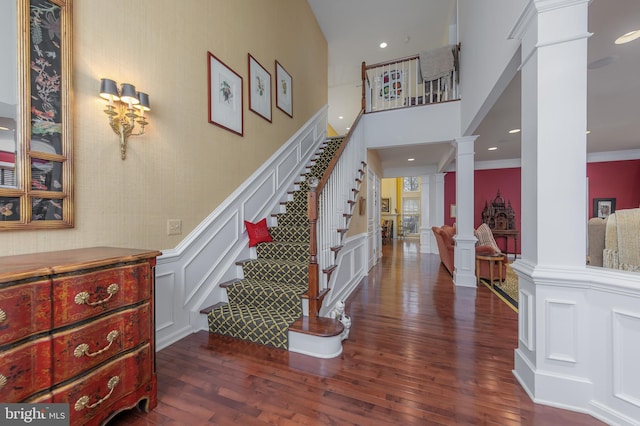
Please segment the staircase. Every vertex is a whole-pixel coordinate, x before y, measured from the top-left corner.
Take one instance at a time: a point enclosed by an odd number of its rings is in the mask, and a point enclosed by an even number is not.
[[[202,311],[208,314],[209,330],[214,333],[230,336],[285,350],[289,348],[288,335],[289,326],[303,316],[302,299],[308,288],[309,236],[309,221],[307,215],[307,193],[309,188],[307,183],[311,177],[320,179],[343,141],[343,138],[331,138],[326,141],[308,167],[303,180],[297,183],[298,189],[290,193],[292,199],[284,204],[284,213],[275,214],[277,226],[268,228],[274,242],[268,243],[261,243],[256,246],[257,258],[236,262],[242,267],[243,277],[220,285],[227,290],[228,303],[223,303]]]

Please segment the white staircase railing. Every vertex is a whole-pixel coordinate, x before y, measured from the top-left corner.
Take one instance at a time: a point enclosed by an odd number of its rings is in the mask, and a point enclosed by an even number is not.
[[[363,64],[363,106],[366,113],[381,111],[397,108],[443,102],[459,99],[458,82],[458,72],[455,68],[446,76],[430,81],[423,81],[420,69],[420,57],[416,55],[408,57],[371,65]]]
[[[316,316],[324,296],[329,289],[329,281],[330,273],[335,267],[335,260],[347,230],[352,213],[356,211],[358,192],[364,173],[366,153],[364,145],[363,131],[357,125],[362,114],[361,112],[343,142],[316,188],[312,186],[309,195],[310,243],[311,260],[309,267],[309,316]]]

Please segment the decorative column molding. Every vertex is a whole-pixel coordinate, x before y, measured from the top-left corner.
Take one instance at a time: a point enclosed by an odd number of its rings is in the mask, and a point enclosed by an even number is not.
[[[558,406],[587,408],[593,397],[593,375],[599,367],[590,358],[588,347],[590,340],[588,289],[567,286],[566,276],[577,276],[585,273],[587,203],[586,186],[586,120],[588,12],[588,0],[530,0],[509,37],[521,40],[521,79],[522,83],[521,138],[521,195],[521,240],[522,258],[513,265],[519,277],[519,343],[515,352],[514,373],[532,399]],[[563,221],[558,220],[557,212],[562,212]]]
[[[473,219],[474,205],[474,143],[477,136],[459,137],[452,143],[456,149],[456,201],[457,209],[454,257],[454,270],[453,279],[456,286],[476,287],[475,264],[475,244],[477,240],[474,235]]]

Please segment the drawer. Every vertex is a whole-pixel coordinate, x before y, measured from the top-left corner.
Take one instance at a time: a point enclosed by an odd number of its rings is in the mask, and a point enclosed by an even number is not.
[[[149,299],[151,290],[151,269],[148,263],[131,265],[98,271],[81,275],[73,275],[54,278],[53,283],[53,323],[54,327],[66,325],[85,319],[90,318],[113,309],[140,301]]]
[[[151,336],[150,304],[146,303],[135,308],[125,310],[102,318],[98,320],[67,331],[54,333],[53,340],[54,377],[52,383],[56,384],[95,366],[104,361],[124,351],[131,349],[140,344],[149,341]]]
[[[0,345],[12,342],[39,332],[46,331],[51,328],[51,309],[50,280],[45,280],[36,282],[21,284],[0,289]]]
[[[48,389],[51,385],[51,342],[50,337],[44,337],[18,346],[3,352],[0,358],[0,402],[19,402],[25,398],[39,391]]]
[[[70,417],[70,423],[74,425],[99,424],[104,419],[110,416],[111,412],[118,406],[118,401],[142,387],[149,387],[152,382],[152,356],[150,345],[145,345],[136,351],[127,354],[101,367],[78,380],[53,390],[53,403],[69,403]]]

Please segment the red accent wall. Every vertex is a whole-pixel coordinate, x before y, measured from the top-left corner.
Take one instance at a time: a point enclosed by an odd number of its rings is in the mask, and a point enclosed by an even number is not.
[[[589,197],[589,217],[593,217],[593,198],[616,198],[616,209],[627,209],[640,207],[640,160],[628,160],[624,161],[589,163],[587,165],[587,169]]]
[[[476,170],[474,174],[475,187],[474,198],[474,228],[476,228],[482,223],[482,219],[481,215],[486,203],[490,203],[496,196],[498,191],[507,204],[509,200],[516,214],[516,229],[520,230],[521,208],[521,172],[520,168],[507,168],[503,169]],[[450,215],[450,205],[456,202],[455,178],[456,173],[446,173],[444,184],[445,224],[452,225],[455,221]],[[496,241],[502,250],[506,250],[505,243],[505,239],[501,238]],[[510,250],[513,251],[513,241],[510,241]],[[518,242],[518,253],[520,253],[520,242]]]
[[[621,161],[587,163],[587,172],[589,187],[589,193],[588,210],[591,218],[593,215],[593,198],[616,198],[616,209],[624,209],[640,207],[640,160]],[[491,202],[499,190],[506,203],[510,200],[516,215],[516,228],[521,231],[521,168],[507,168],[505,169],[476,170],[474,175],[475,183],[474,206],[474,227],[477,228],[481,223],[481,214],[486,202]],[[455,178],[456,174],[452,172],[445,175],[444,186],[444,210],[445,224],[452,225],[456,220],[450,217],[450,205],[456,202]],[[504,249],[504,239],[500,238],[497,242],[501,249]],[[520,254],[520,240],[517,247]],[[511,241],[509,248],[513,249]]]

